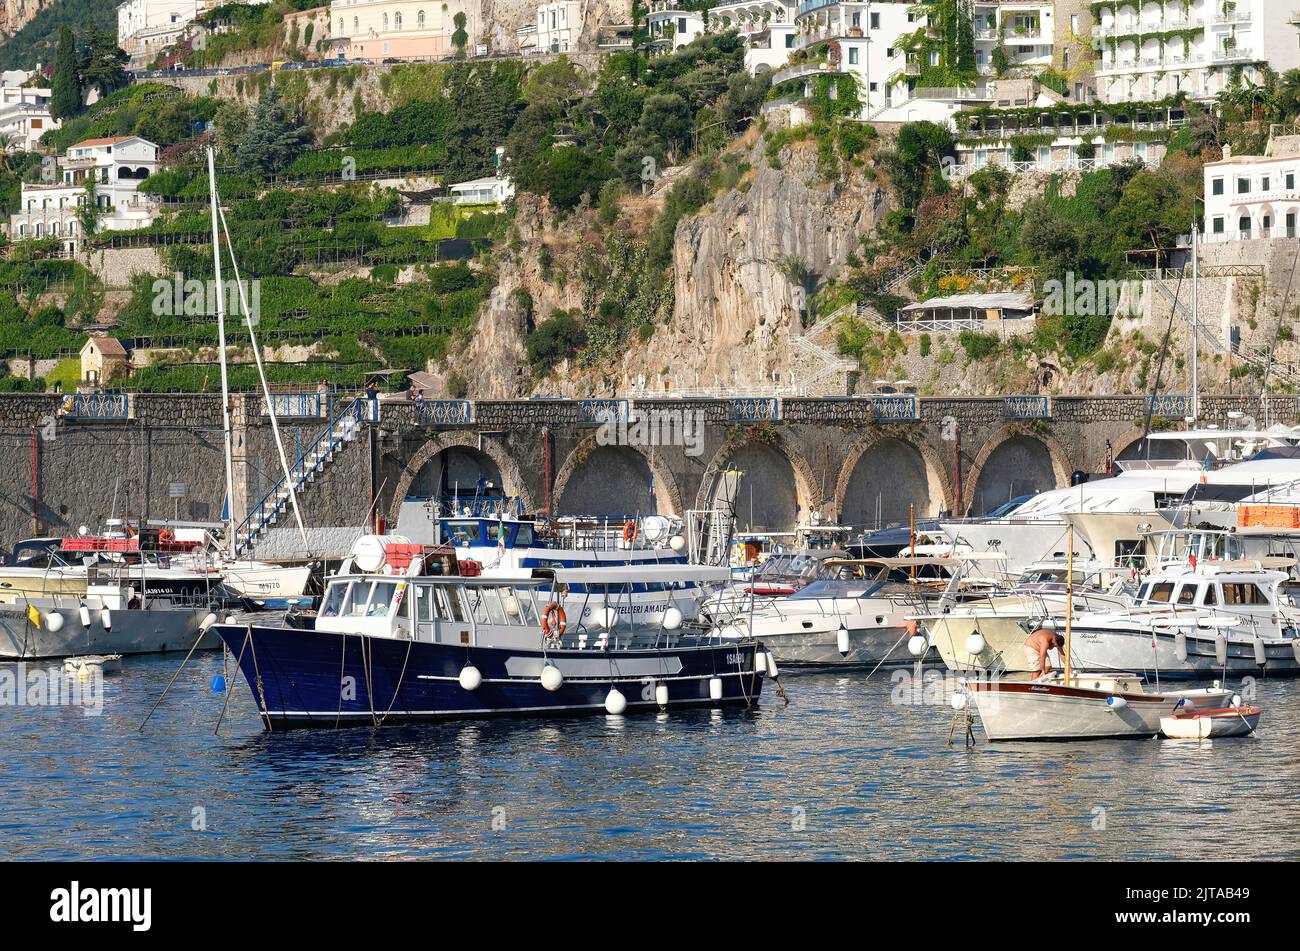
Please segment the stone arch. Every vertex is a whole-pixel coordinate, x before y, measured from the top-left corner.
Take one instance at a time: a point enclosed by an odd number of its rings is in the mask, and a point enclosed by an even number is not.
[[[742,432],[728,438],[721,448],[713,455],[701,479],[695,502],[695,509],[706,509],[711,507],[719,476],[727,464],[737,453],[752,447],[762,447],[773,451],[784,458],[790,467],[794,482],[795,503],[799,511],[795,512],[795,520],[797,524],[799,512],[821,511],[824,501],[810,465],[804,456],[779,433],[773,433],[771,438],[762,438],[750,432]]]
[[[557,512],[562,498],[582,466],[593,453],[604,450],[633,453],[644,462],[653,479],[656,514],[684,515],[680,491],[675,478],[660,454],[653,448],[634,445],[614,445],[602,446],[597,443],[595,435],[590,435],[582,440],[567,456],[556,474],[552,495]],[[603,513],[583,513],[588,514],[607,514]]]
[[[526,513],[533,513],[535,509],[520,468],[500,444],[491,437],[482,437],[470,432],[459,431],[442,433],[421,445],[406,464],[397,482],[389,512],[389,525],[397,525],[402,503],[422,469],[440,453],[451,448],[464,448],[483,453],[495,464],[502,477],[502,491],[505,496],[518,496]]]
[[[915,452],[919,457],[926,481],[925,490],[930,504],[927,511],[917,513],[918,517],[935,515],[939,506],[953,512],[954,506],[951,480],[937,451],[930,444],[923,442],[917,443],[898,436],[871,430],[860,437],[848,450],[838,478],[834,496],[835,514],[840,521],[847,520],[846,507],[851,487],[860,464],[869,451],[885,444],[895,444]]]
[[[1030,442],[1037,442],[1046,453],[1054,486],[1044,486],[1044,488],[1069,486],[1072,468],[1068,451],[1058,440],[1047,432],[1032,425],[1021,422],[1012,422],[1004,425],[993,433],[984,443],[964,479],[963,511],[972,510],[979,499],[980,478],[985,475],[987,464],[1001,448],[1014,443],[1026,444]]]

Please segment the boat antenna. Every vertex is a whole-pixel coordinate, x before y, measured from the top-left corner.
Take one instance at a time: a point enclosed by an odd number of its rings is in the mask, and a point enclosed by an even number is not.
[[[253,317],[249,308],[245,289],[241,277],[224,211],[217,205],[218,211],[230,256],[242,313],[248,330],[260,383],[270,420],[274,438],[298,529],[305,549],[309,556],[313,554],[303,521],[293,480],[264,370],[262,358],[255,333]],[[218,281],[218,297],[224,297],[224,292]],[[215,196],[216,188],[214,179],[213,190]]]
[[[1183,279],[1181,271],[1175,289],[1174,298],[1171,308],[1170,316],[1162,346],[1150,398],[1147,405],[1144,420],[1142,442],[1148,461],[1150,457],[1150,443],[1149,438],[1154,407],[1155,399],[1159,391],[1164,363],[1166,358],[1174,320],[1178,309]]]
[[[225,306],[221,273],[221,250],[218,219],[218,201],[215,174],[215,151],[210,145],[207,150],[210,190],[211,221],[216,305],[218,324],[219,363],[222,399],[223,433],[225,448],[225,473],[227,497],[229,544],[231,559],[236,557],[234,480],[233,475],[233,448],[226,350],[225,319]]]

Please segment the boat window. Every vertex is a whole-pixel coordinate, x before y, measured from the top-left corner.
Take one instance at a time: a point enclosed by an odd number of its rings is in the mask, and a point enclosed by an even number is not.
[[[452,544],[460,546],[477,545],[480,539],[479,523],[475,521],[449,521],[444,524],[444,530],[447,541]]]
[[[1155,583],[1151,589],[1150,598],[1151,602],[1168,603],[1171,599],[1174,585],[1170,582]]]
[[[505,611],[497,588],[484,586],[471,589],[468,592],[472,616],[477,623],[506,624]]]
[[[372,582],[359,581],[352,584],[348,600],[342,612],[345,617],[364,617],[370,591],[373,586]]]
[[[426,585],[416,585],[414,589],[414,596],[418,619],[422,622],[429,622],[436,619],[435,597],[433,589]]]
[[[319,612],[319,617],[334,617],[339,616],[351,582],[331,583],[327,588],[326,594]]]
[[[1144,583],[1139,587],[1136,600],[1141,601],[1146,601],[1149,591],[1149,585]]]
[[[1184,605],[1194,605],[1198,586],[1194,584],[1184,584],[1179,590],[1177,603]]]
[[[463,602],[458,591],[448,586],[438,584],[436,591],[438,606],[438,616],[444,619],[449,619],[461,623],[465,623],[467,618]]]
[[[385,617],[389,615],[391,604],[397,589],[397,582],[374,582],[369,602],[366,608],[366,617]]]
[[[536,605],[529,589],[525,588],[510,589],[505,589],[507,601],[507,608],[510,608],[509,599],[513,598],[515,605],[515,611],[510,614],[512,622],[532,626],[539,624]]]
[[[533,546],[535,539],[534,527],[530,524],[521,524],[518,528],[515,545],[519,547],[524,547]]]
[[[1278,601],[1293,607],[1300,607],[1300,583],[1294,582],[1283,582],[1278,589]]]
[[[1247,605],[1266,605],[1270,603],[1266,595],[1257,585],[1243,582],[1236,583],[1224,583],[1222,587],[1224,604]]]
[[[1205,605],[1213,605],[1217,604],[1217,598],[1216,587],[1211,584],[1205,586],[1203,599],[1201,603]]]

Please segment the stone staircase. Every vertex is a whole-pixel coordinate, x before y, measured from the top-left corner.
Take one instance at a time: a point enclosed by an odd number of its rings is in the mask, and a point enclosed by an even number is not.
[[[1203,320],[1199,320],[1196,326],[1199,340],[1217,353],[1227,355],[1260,370],[1265,380],[1270,379],[1280,380],[1294,388],[1300,389],[1300,374],[1288,370],[1270,358],[1268,352],[1239,342],[1229,345],[1222,340],[1217,332]],[[1174,308],[1179,315],[1190,324],[1192,315],[1187,300],[1187,294],[1180,294],[1170,286],[1164,274],[1159,272],[1148,272],[1142,275]]]
[[[291,504],[291,493],[301,493],[304,488],[315,481],[362,430],[364,422],[371,421],[372,405],[367,398],[355,398],[333,411],[327,426],[315,440],[304,449],[290,468],[289,478],[283,478],[252,507],[243,521],[234,529],[236,557],[249,555],[269,529],[275,525]]]

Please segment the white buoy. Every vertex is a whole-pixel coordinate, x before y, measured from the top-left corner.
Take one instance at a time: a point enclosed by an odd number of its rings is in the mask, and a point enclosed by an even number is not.
[[[625,697],[617,688],[611,687],[605,699],[605,707],[608,713],[615,716],[623,714],[627,706],[627,701]]]
[[[64,625],[64,619],[60,613],[56,611],[52,611],[46,618],[46,625],[49,631],[54,632],[60,631]]]
[[[543,666],[539,679],[542,685],[546,690],[553,692],[559,689],[563,683],[563,676],[560,670],[552,664],[548,663]]]
[[[1107,707],[1113,711],[1117,711],[1127,707],[1128,703],[1125,697],[1113,695],[1107,698]]]
[[[979,632],[975,632],[967,636],[965,643],[965,647],[968,654],[974,656],[982,654],[986,646],[985,638]]]
[[[519,617],[520,611],[519,603],[516,597],[512,595],[506,595],[503,600],[505,612],[509,616],[513,618]]]
[[[778,679],[780,674],[775,655],[769,650],[765,655],[768,676],[774,680]]]
[[[658,681],[655,687],[655,700],[660,709],[668,707],[669,691],[667,684],[662,681]]]
[[[909,653],[915,657],[919,657],[923,655],[928,648],[928,643],[925,637],[919,634],[914,634],[909,638],[907,646]]]
[[[966,708],[968,701],[968,696],[963,692],[957,691],[952,694],[950,702],[953,709],[959,711]]]
[[[90,611],[86,604],[82,602],[79,608],[79,617],[82,627],[89,627],[91,623],[91,616]]]
[[[1253,642],[1254,654],[1255,663],[1263,667],[1267,661],[1265,645],[1262,638],[1256,637]]]
[[[758,674],[762,674],[766,672],[767,667],[766,652],[758,650],[756,650],[753,657],[754,668],[754,672]]]
[[[217,616],[213,613],[210,612],[204,617],[199,626],[202,631],[207,632],[211,627],[217,623]]]
[[[110,611],[107,607],[101,610],[101,623],[105,630],[110,630],[112,626],[112,619]]]
[[[723,684],[721,678],[714,677],[709,679],[709,691],[710,699],[714,701],[718,701],[722,699],[723,693]]]
[[[682,612],[677,607],[670,607],[665,610],[662,621],[663,628],[670,631],[679,629],[683,622]]]
[[[1221,666],[1225,665],[1227,661],[1227,638],[1225,634],[1220,633],[1215,636],[1215,655],[1217,664]]]
[[[1292,640],[1293,654],[1298,664],[1300,662],[1300,637]]]
[[[597,612],[597,620],[600,627],[607,631],[612,631],[617,624],[618,620],[618,611],[612,608],[607,607]]]
[[[680,535],[674,535],[669,541],[669,547],[675,552],[679,552],[683,550],[685,546],[685,539]]]
[[[1242,702],[1242,697],[1238,694],[1234,694],[1231,699],[1229,706],[1233,708],[1237,708],[1241,706]]]
[[[1186,661],[1188,657],[1187,636],[1184,630],[1180,629],[1175,633],[1174,639],[1176,656],[1179,661]]]
[[[475,666],[467,662],[460,672],[458,678],[460,686],[464,689],[471,692],[477,689],[481,684],[482,680],[482,676],[480,672]]]
[[[225,621],[226,624],[231,625],[236,624],[235,615],[231,614],[226,616]]]
[[[849,649],[849,638],[848,631],[845,624],[842,621],[837,632],[837,648],[842,657],[847,656]]]

